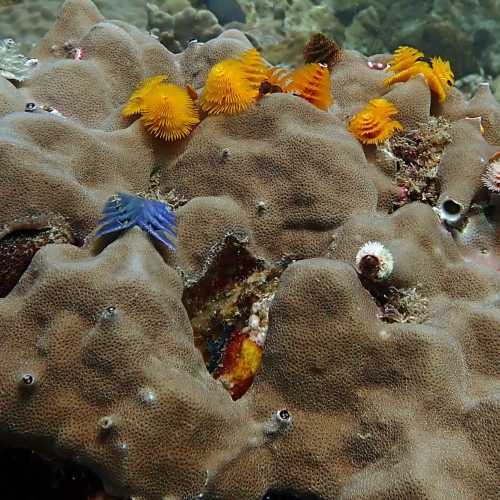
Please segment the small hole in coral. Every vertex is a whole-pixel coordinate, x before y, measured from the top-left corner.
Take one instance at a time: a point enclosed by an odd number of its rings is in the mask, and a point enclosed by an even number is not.
[[[460,204],[452,200],[447,200],[442,204],[443,211],[451,215],[456,215],[460,214],[462,208]]]
[[[30,374],[24,374],[21,379],[23,384],[26,386],[32,386],[35,384],[35,380],[36,381],[34,376]]]
[[[111,319],[115,316],[116,312],[116,306],[112,305],[109,305],[111,306],[106,307],[102,313],[101,318],[104,320],[109,320]]]
[[[279,417],[283,420],[288,420],[290,417],[290,415],[288,411],[289,410],[283,409],[279,411]]]
[[[113,426],[113,421],[112,417],[108,416],[106,416],[99,419],[99,425],[102,430],[106,431],[110,430]]]
[[[375,279],[380,271],[380,264],[379,260],[376,256],[372,255],[365,255],[360,261],[358,266],[360,274],[367,277],[371,279]]]

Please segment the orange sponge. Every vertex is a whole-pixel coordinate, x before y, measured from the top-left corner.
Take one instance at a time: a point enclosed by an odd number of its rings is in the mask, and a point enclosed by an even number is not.
[[[415,64],[418,60],[425,55],[420,51],[415,48],[407,46],[399,46],[395,51],[392,58],[389,62],[389,66],[386,71],[398,72],[408,68]]]
[[[140,86],[133,92],[128,101],[122,110],[122,116],[129,117],[143,113],[143,108],[146,96],[148,95],[150,91],[160,83],[166,82],[167,78],[165,75],[157,75],[144,80]]]
[[[191,131],[194,126],[200,122],[198,112],[187,90],[174,84],[162,83],[149,92],[143,106],[143,122],[147,130],[157,137],[171,141],[180,139],[186,137]]]

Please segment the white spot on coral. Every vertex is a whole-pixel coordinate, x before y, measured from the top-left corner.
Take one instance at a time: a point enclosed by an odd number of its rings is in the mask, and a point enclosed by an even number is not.
[[[249,318],[248,322],[248,326],[253,329],[259,327],[260,323],[259,317],[255,314],[252,314]]]
[[[482,178],[483,184],[492,192],[496,193],[500,193],[500,160],[498,160],[490,163],[487,168]]]
[[[390,338],[391,334],[385,329],[381,329],[378,333],[379,337],[383,340],[387,340]]]
[[[149,388],[141,388],[139,391],[139,396],[141,401],[147,405],[151,405],[155,403],[157,399],[155,391]]]
[[[390,251],[379,242],[375,241],[367,241],[359,250],[355,259],[357,269],[361,272],[360,266],[363,259],[369,256],[374,257],[378,262],[378,270],[376,275],[377,279],[385,279],[392,273],[394,265],[394,260]]]

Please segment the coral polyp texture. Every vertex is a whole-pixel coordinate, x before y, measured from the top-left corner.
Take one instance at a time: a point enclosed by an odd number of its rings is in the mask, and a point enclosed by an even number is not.
[[[306,48],[306,65],[288,68],[289,61],[268,63],[241,31],[230,29],[204,43],[193,41],[174,55],[153,36],[122,21],[106,21],[91,0],[65,0],[54,23],[30,55],[39,61],[20,82],[0,77],[0,199],[0,350],[0,439],[1,447],[30,449],[44,459],[65,460],[89,470],[101,481],[105,494],[121,500],[199,499],[252,500],[283,498],[427,500],[497,498],[500,487],[500,261],[498,173],[500,106],[485,82],[470,99],[453,86],[453,64],[406,45],[391,54],[362,55],[317,36]]]

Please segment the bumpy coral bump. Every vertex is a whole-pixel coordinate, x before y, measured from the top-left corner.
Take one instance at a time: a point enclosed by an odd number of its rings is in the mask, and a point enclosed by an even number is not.
[[[404,129],[398,121],[391,118],[398,113],[397,108],[391,103],[384,99],[374,99],[368,102],[366,107],[352,118],[349,124],[349,131],[361,142],[367,144],[378,144],[382,143],[393,135],[395,131]]]
[[[396,73],[411,67],[421,58],[425,55],[417,49],[412,47],[406,46],[399,46],[395,51],[392,58],[389,62],[389,66],[387,70],[391,71]]]
[[[394,261],[392,255],[389,250],[384,247],[380,242],[374,241],[369,241],[360,248],[355,259],[357,270],[363,277],[374,280],[382,280],[387,278],[392,273],[394,265]]]
[[[482,179],[484,184],[491,192],[495,193],[500,194],[500,158],[494,161],[490,162],[484,174]]]
[[[164,75],[158,75],[149,78],[142,82],[142,84],[133,92],[128,101],[122,110],[122,116],[129,117],[141,114],[144,110],[145,97],[156,87],[161,83],[166,81],[167,77]]]
[[[167,83],[161,83],[157,85],[145,96],[142,108],[143,122],[147,130],[155,136],[170,141],[179,140],[189,135],[195,125],[199,123],[199,116],[193,100],[187,90],[176,85]]]
[[[173,239],[176,235],[175,229],[176,225],[176,219],[175,214],[168,205],[157,200],[152,200],[124,193],[119,193],[109,198],[103,210],[103,216],[99,223],[100,227],[96,233],[97,238],[110,234],[129,229],[134,226],[137,226],[154,238],[172,250],[175,250]]]
[[[259,91],[255,86],[248,78],[248,70],[241,61],[229,59],[220,62],[211,68],[200,100],[202,110],[210,114],[235,114],[248,108],[257,98]]]
[[[327,111],[332,102],[332,98],[330,90],[330,73],[326,64],[318,63],[311,63],[294,71],[291,76],[291,82],[288,86],[287,91],[298,95],[323,111]]]

